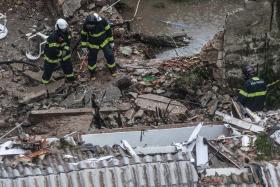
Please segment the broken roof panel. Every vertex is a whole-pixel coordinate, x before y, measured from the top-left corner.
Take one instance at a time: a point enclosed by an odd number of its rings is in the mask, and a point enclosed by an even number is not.
[[[276,166],[270,163],[267,163],[265,168],[264,170],[266,182],[268,186],[275,187],[279,187],[280,185],[280,161]]]
[[[261,166],[257,165],[250,165],[251,169],[245,168],[241,169],[231,168],[224,168],[206,169],[206,176],[201,178],[200,186],[204,187],[212,187],[216,186],[223,187],[264,187],[262,186],[269,187],[280,187],[280,162],[276,164],[267,163]]]

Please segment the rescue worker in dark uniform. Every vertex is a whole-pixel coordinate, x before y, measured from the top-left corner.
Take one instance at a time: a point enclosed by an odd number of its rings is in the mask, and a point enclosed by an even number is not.
[[[263,108],[265,103],[267,91],[267,86],[264,80],[256,76],[256,72],[253,66],[248,65],[244,68],[243,72],[245,76],[246,80],[247,79],[242,90],[241,88],[239,91],[238,101],[243,105],[248,108],[252,111],[261,111]]]
[[[89,15],[86,19],[81,32],[81,42],[80,44],[82,48],[87,48],[88,50],[88,68],[91,76],[91,80],[95,80],[96,78],[96,67],[97,55],[99,50],[103,50],[105,58],[106,58],[107,62],[107,66],[111,73],[113,77],[117,76],[116,69],[116,65],[113,50],[114,44],[114,40],[112,35],[112,31],[110,26],[106,20],[98,15],[99,14],[94,13],[94,15]]]
[[[47,40],[47,44],[45,45],[44,54],[44,72],[42,78],[42,83],[44,84],[48,84],[51,78],[52,74],[55,69],[56,66],[60,63],[63,71],[65,75],[67,81],[74,81],[75,77],[74,78],[73,67],[71,60],[70,41],[70,35],[68,31],[68,24],[66,20],[59,18],[61,19],[58,19],[55,25],[55,31],[49,36]]]

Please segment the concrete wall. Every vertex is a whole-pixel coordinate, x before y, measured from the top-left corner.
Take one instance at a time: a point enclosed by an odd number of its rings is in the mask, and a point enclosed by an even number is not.
[[[234,12],[228,14],[225,22],[224,41],[224,57],[225,77],[231,85],[236,85],[241,82],[242,74],[242,67],[247,64],[250,64],[259,67],[260,72],[264,71],[265,66],[273,71],[274,75],[278,75],[280,71],[280,64],[279,60],[280,56],[280,40],[279,23],[280,19],[279,14],[279,10],[280,0],[258,0],[254,1],[244,0],[244,8],[239,9]]]

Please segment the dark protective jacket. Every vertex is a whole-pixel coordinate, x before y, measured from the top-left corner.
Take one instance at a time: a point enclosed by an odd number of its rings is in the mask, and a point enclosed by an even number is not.
[[[113,40],[112,31],[110,26],[107,21],[103,18],[90,30],[86,27],[86,22],[83,26],[83,28],[81,32],[81,46],[90,48],[99,49],[103,48],[104,46],[112,42],[113,42]]]
[[[253,111],[260,111],[263,109],[266,97],[267,92],[266,89],[267,89],[265,81],[261,79],[258,77],[253,77],[251,78],[245,82],[244,87],[244,88],[239,90],[239,94],[238,101],[242,104],[248,108]]]
[[[48,37],[47,42],[46,46],[45,44],[44,55],[44,60],[49,63],[58,63],[60,62],[69,60],[71,58],[70,43],[71,38],[69,34],[67,33],[62,33],[59,31],[55,31]]]

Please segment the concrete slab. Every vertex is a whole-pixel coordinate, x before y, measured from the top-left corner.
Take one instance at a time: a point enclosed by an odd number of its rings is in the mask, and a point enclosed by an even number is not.
[[[171,99],[162,96],[151,94],[147,94],[138,96],[135,102],[139,107],[143,109],[156,111],[156,108],[159,108],[166,111],[167,105],[168,107],[168,111],[171,111],[171,114],[183,114],[185,113],[187,109],[184,105],[179,102],[175,101],[171,101]],[[168,104],[169,104],[170,101],[170,103],[169,107]]]

